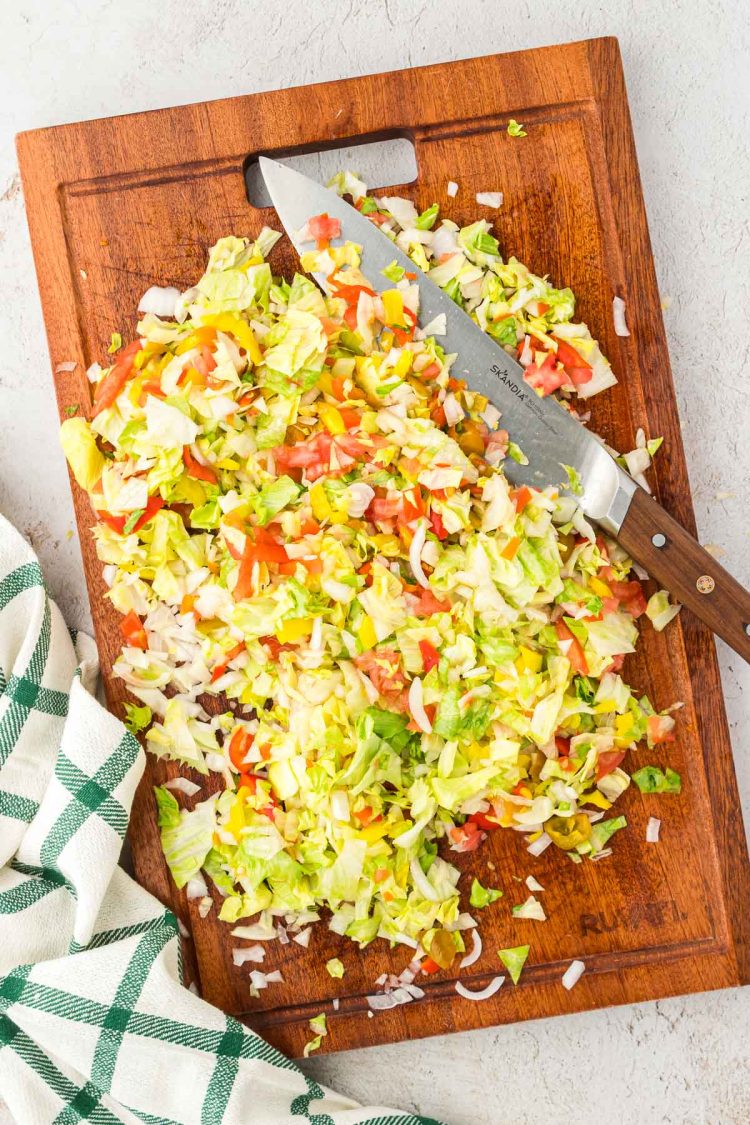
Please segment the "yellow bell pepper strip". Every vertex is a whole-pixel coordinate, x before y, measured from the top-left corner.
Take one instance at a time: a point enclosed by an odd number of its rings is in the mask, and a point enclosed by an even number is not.
[[[259,366],[263,361],[262,353],[256,337],[250,325],[236,314],[225,312],[216,314],[205,314],[202,318],[203,325],[226,333],[234,337],[239,344],[246,352],[254,366]]]

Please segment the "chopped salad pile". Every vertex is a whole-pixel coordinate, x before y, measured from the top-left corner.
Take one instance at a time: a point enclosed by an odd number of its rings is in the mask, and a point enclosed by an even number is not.
[[[326,912],[331,929],[363,945],[378,937],[417,948],[435,967],[451,965],[473,920],[461,912],[455,853],[472,851],[500,827],[520,832],[535,855],[552,843],[576,862],[602,857],[626,819],[609,811],[630,783],[624,756],[643,739],[650,748],[673,737],[674,718],[635,693],[621,677],[623,658],[635,650],[641,614],[661,629],[677,611],[661,590],[648,601],[623,549],[591,528],[570,495],[510,486],[502,469],[507,457],[521,458],[492,405],[450,373],[454,358],[440,346],[441,320],[419,327],[417,268],[425,271],[500,344],[518,355],[537,393],[582,400],[614,383],[611,369],[585,325],[574,322],[575,298],[501,253],[486,220],[460,228],[432,207],[420,214],[405,198],[372,199],[355,176],[337,176],[335,186],[413,258],[415,274],[389,267],[390,288],[377,295],[354,243],[337,244],[339,223],[321,215],[309,220],[302,268],[328,277],[326,297],[304,274],[278,279],[266,259],[280,235],[264,228],[255,240],[226,236],[211,249],[206,272],[192,290],[166,298],[171,314],[144,314],[132,344],[113,339],[111,366],[91,369],[95,397],[90,419],[71,417],[61,431],[67,457],[97,516],[94,534],[112,604],[122,616],[123,647],[115,669],[135,699],[127,719],[154,755],[175,764],[183,775],[156,789],[163,846],[174,880],[210,907],[206,877],[220,895],[222,920],[256,919],[252,933],[272,935],[278,921],[299,927]],[[679,788],[679,776],[647,766],[650,789]],[[477,883],[477,907],[499,896]],[[541,917],[533,895],[517,916]]]

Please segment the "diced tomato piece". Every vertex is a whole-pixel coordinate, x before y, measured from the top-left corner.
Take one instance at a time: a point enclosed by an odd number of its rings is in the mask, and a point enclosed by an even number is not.
[[[486,837],[474,820],[468,820],[464,825],[456,827],[450,830],[449,834],[452,841],[452,850],[463,853],[475,851]]]
[[[565,646],[564,653],[569,661],[574,672],[579,675],[588,675],[589,671],[584,652],[580,644],[563,620],[558,620],[555,625],[558,638],[561,642],[570,641],[571,643]]]
[[[451,606],[449,602],[439,600],[431,590],[421,588],[419,594],[413,596],[419,600],[412,611],[417,617],[426,617],[436,613],[450,612]]]
[[[135,357],[142,347],[140,338],[127,346],[118,354],[112,369],[97,386],[94,395],[94,408],[92,413],[94,417],[113,404],[125,384],[134,372],[134,363]]]
[[[206,378],[217,368],[217,362],[210,348],[204,343],[200,350],[200,354],[193,361],[193,365],[200,375]]]
[[[193,479],[200,480],[213,484],[218,484],[218,479],[216,473],[212,468],[199,462],[191,453],[189,446],[184,446],[183,451],[183,460],[185,464],[188,475]]]
[[[436,362],[432,362],[419,373],[419,377],[425,380],[430,380],[437,377],[440,373],[441,369],[440,365]]]
[[[553,353],[548,353],[540,366],[534,361],[525,368],[524,375],[527,382],[536,389],[541,390],[542,396],[546,396],[569,381],[564,368],[558,366]]]
[[[359,669],[366,674],[380,694],[386,696],[393,696],[403,691],[408,685],[408,681],[400,666],[400,653],[394,649],[382,649],[365,652],[355,657],[354,662]]]
[[[425,957],[421,963],[421,971],[426,974],[432,975],[440,971],[440,967],[431,957]]]
[[[617,750],[600,753],[598,757],[596,771],[596,778],[597,782],[615,770],[620,764],[625,756],[626,750]]]
[[[253,744],[254,739],[252,734],[243,727],[238,726],[233,733],[229,744],[228,751],[229,757],[231,762],[238,771],[242,772],[245,767],[245,760],[246,756]],[[252,791],[254,792],[256,786],[252,785]]]
[[[515,505],[518,514],[522,513],[525,508],[531,500],[533,493],[528,487],[524,486],[515,490],[511,490],[510,496]]]
[[[609,579],[608,583],[614,597],[618,599],[620,607],[636,618],[645,613],[647,603],[640,582],[636,580],[622,582]]]
[[[225,673],[230,662],[245,649],[245,643],[243,640],[226,653],[224,657],[214,668],[211,675],[211,683],[216,682]]]
[[[156,495],[150,497],[141,516],[131,529],[130,533],[137,532],[149,522],[164,505],[164,500],[160,496]],[[130,517],[125,515],[119,516],[114,516],[110,513],[103,510],[96,510],[97,518],[119,534],[124,534],[125,525]]]
[[[493,831],[500,827],[499,821],[484,813],[477,812],[470,815],[469,821],[475,824],[483,831]]]
[[[121,620],[120,625],[121,631],[127,644],[145,651],[148,647],[148,641],[146,631],[140,618],[133,609]]]
[[[440,653],[428,640],[424,639],[419,641],[419,647],[422,658],[424,670],[425,674],[429,673],[432,669],[438,665],[440,658]]]
[[[432,529],[437,538],[442,541],[448,537],[448,533],[444,525],[441,514],[438,512],[433,510],[430,514],[430,521]]]
[[[329,217],[326,213],[322,213],[311,218],[308,222],[308,229],[312,238],[318,241],[323,241],[328,242],[332,239],[340,237],[341,233],[341,225],[339,220],[334,218]]]
[[[553,336],[557,344],[557,359],[564,367],[573,385],[580,386],[589,382],[593,376],[591,365],[567,342]]]
[[[339,407],[339,412],[345,425],[347,430],[359,429],[362,421],[362,413],[351,407]]]
[[[673,726],[664,716],[654,715],[647,718],[647,731],[650,741],[655,745],[664,742],[669,742],[674,741],[675,736]]]
[[[570,739],[562,736],[555,736],[555,743],[558,753],[562,757],[567,757],[570,752]]]

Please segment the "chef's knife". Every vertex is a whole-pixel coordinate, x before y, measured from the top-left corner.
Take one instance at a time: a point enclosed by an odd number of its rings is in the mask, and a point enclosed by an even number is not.
[[[487,397],[502,414],[502,424],[529,461],[525,466],[508,457],[502,467],[513,484],[541,488],[551,485],[566,489],[569,467],[579,474],[582,493],[576,497],[585,515],[613,535],[634,559],[746,659],[750,661],[750,594],[614,461],[597,439],[550,396],[541,398],[524,380],[523,368],[472,321],[439,287],[419,272],[420,320],[424,325],[440,314],[445,314],[447,333],[439,340],[448,352],[458,353],[452,372],[465,378],[469,386]],[[280,163],[261,156],[260,165],[273,205],[297,252],[311,247],[300,243],[297,234],[312,216],[323,213],[341,221],[342,238],[358,243],[363,249],[362,272],[379,292],[394,285],[381,272],[394,260],[406,270],[414,272],[414,263],[372,223],[338,195]],[[316,278],[323,289],[325,278]]]

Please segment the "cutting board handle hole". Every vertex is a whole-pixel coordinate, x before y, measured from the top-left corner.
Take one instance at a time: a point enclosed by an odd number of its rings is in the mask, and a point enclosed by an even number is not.
[[[335,142],[313,148],[273,151],[268,151],[262,154],[282,161],[297,171],[324,185],[339,171],[348,170],[356,173],[369,187],[378,191],[415,182],[419,176],[415,147],[411,138],[405,135],[392,135],[378,139]],[[259,152],[247,157],[244,169],[247,197],[252,206],[259,209],[271,207],[271,203],[258,163]]]

